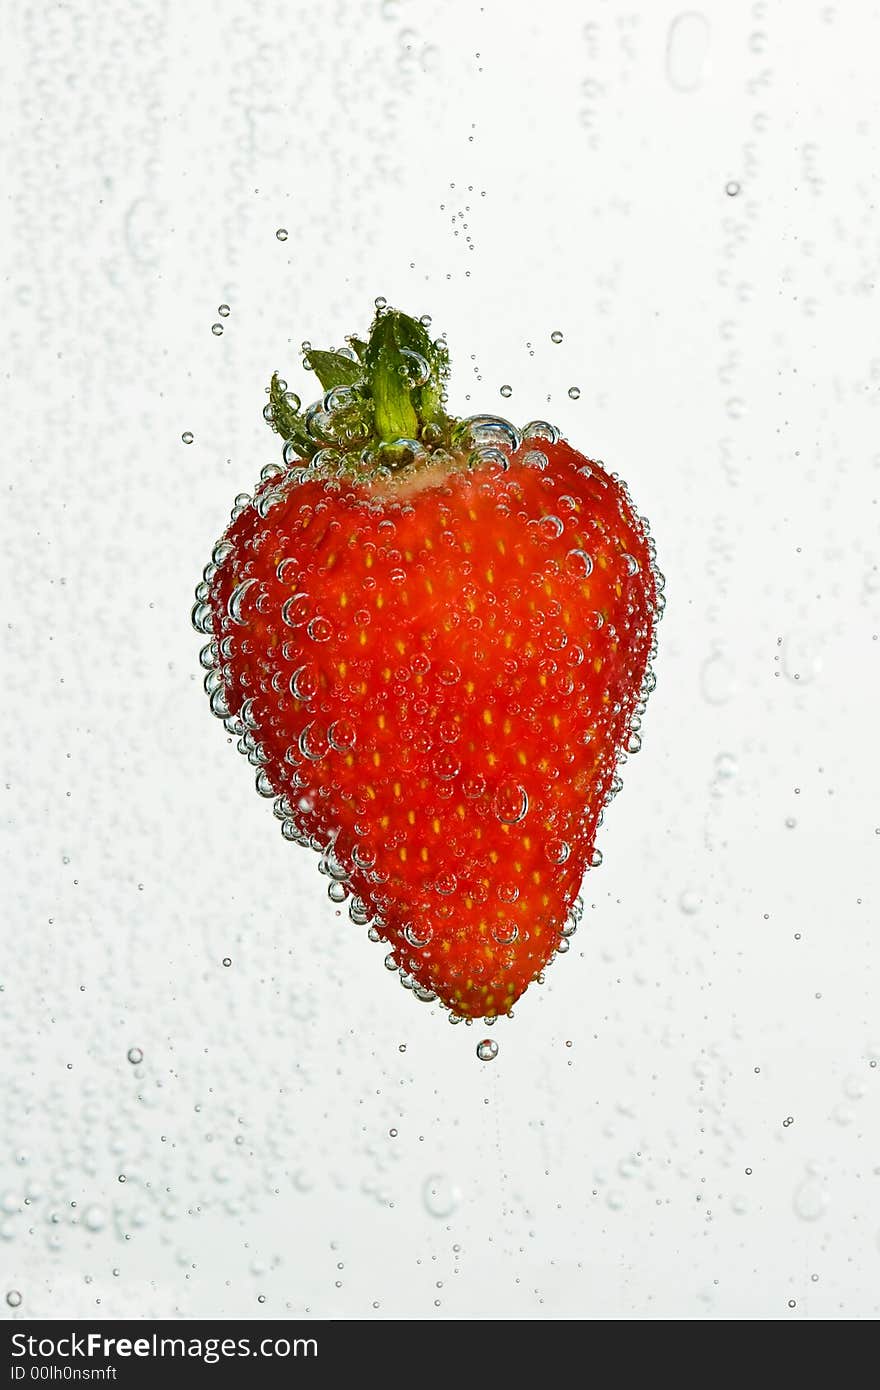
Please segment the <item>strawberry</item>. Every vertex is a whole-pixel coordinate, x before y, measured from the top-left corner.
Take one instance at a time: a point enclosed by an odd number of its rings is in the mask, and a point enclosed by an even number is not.
[[[333,902],[350,897],[349,915],[392,948],[386,962],[422,1000],[439,999],[455,1020],[504,1014],[568,940],[580,914],[579,890],[585,871],[600,860],[594,841],[604,805],[620,786],[616,765],[639,747],[638,727],[653,680],[649,665],[662,601],[652,542],[620,479],[576,451],[546,422],[519,429],[492,416],[456,420],[444,411],[448,358],[443,340],[431,341],[426,323],[382,307],[366,341],[352,338],[343,352],[304,351],[325,392],[307,411],[275,375],[264,415],[284,440],[284,467],[268,466],[253,497],[240,497],[196,592],[195,627],[211,638],[202,655],[211,703],[256,769],[257,790],[274,801],[285,837],[319,852]]]

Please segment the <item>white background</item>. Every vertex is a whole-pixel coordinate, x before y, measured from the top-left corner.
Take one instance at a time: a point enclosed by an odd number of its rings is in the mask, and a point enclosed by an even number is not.
[[[880,810],[874,730],[880,646],[877,78],[880,20],[872,6],[715,1],[686,16],[666,3],[352,0],[323,4],[49,0],[7,7],[0,91],[3,372],[3,953],[0,968],[0,1312],[9,1317],[198,1315],[450,1318],[871,1319],[880,1268],[880,1045],[876,939]],[[606,862],[585,884],[586,914],[571,951],[495,1030],[499,1059],[477,1062],[478,1032],[414,1002],[382,968],[383,952],[329,902],[313,856],[288,844],[205,701],[189,614],[193,587],[233,504],[279,451],[260,414],[272,369],[308,394],[296,349],[366,329],[376,294],[449,333],[453,409],[553,419],[576,445],[622,473],[653,527],[669,599],[643,744],[599,838]]]

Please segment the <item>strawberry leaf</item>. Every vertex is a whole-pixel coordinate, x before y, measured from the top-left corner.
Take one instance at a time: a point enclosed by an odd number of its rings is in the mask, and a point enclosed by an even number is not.
[[[309,349],[305,359],[314,371],[325,391],[341,385],[352,385],[363,379],[363,368],[360,363],[343,354],[336,352]]]

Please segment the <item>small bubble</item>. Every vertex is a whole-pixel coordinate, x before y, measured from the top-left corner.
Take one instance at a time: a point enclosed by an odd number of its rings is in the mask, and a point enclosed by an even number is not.
[[[502,397],[506,398],[510,398],[512,395],[512,388],[509,384],[505,384],[500,387],[500,393]]]
[[[184,431],[181,436],[182,442],[188,445],[192,444],[194,437],[191,431]]]
[[[123,1185],[126,1181],[126,1174],[118,1174],[118,1182]]]
[[[398,1137],[398,1131],[396,1128],[392,1128],[388,1131],[391,1138],[395,1138]]]
[[[13,1308],[16,1308],[20,1306],[23,1300],[22,1295],[18,1290],[9,1290],[6,1295],[6,1301],[8,1305]]]
[[[218,314],[224,318],[229,316],[230,312],[230,305],[223,303],[218,308]]]
[[[730,197],[735,197],[741,192],[741,186],[739,182],[731,179],[725,186],[725,193]]]
[[[521,785],[513,782],[506,782],[497,790],[493,799],[493,809],[497,817],[502,823],[510,825],[515,824],[523,820],[528,810],[529,804],[527,793]]]
[[[212,325],[211,333],[216,336],[220,336],[223,334],[224,328],[222,324],[217,322]]]
[[[563,333],[559,330],[554,330],[551,334],[551,341],[555,344],[560,344],[563,340]]]
[[[138,1047],[131,1047],[127,1053],[127,1058],[129,1062],[135,1065],[140,1064],[143,1060],[144,1055],[142,1050]]]
[[[278,241],[283,242],[287,240],[288,236],[287,229],[283,228],[278,228],[275,234]]]
[[[581,391],[578,386],[574,385],[568,388],[568,395],[570,399],[575,400],[580,399]]]
[[[231,966],[232,962],[231,958],[225,956],[222,961],[222,965],[227,968]]]
[[[379,311],[384,310],[387,306],[387,300],[382,296],[378,296],[374,301],[375,308]]]
[[[498,1045],[493,1039],[484,1039],[476,1046],[476,1054],[479,1060],[485,1062],[494,1061],[498,1054]]]

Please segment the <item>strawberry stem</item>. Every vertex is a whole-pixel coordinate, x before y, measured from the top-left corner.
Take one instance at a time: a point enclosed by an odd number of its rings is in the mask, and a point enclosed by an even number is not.
[[[328,352],[305,347],[305,365],[314,371],[326,393],[322,401],[301,414],[298,401],[283,390],[276,373],[273,378],[264,417],[301,458],[309,459],[328,446],[338,455],[343,466],[360,472],[365,456],[380,451],[386,463],[401,465],[413,457],[413,441],[428,452],[449,441],[454,423],[444,412],[444,390],[448,372],[448,353],[444,342],[431,340],[426,323],[384,306],[377,312],[367,342],[351,335],[348,352]]]

